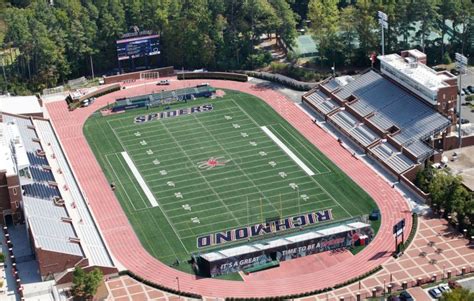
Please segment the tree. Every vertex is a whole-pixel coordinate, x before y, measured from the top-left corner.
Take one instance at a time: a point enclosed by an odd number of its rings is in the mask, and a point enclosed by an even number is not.
[[[415,36],[420,40],[422,51],[425,52],[427,36],[433,31],[435,31],[437,27],[438,14],[437,9],[437,4],[438,0],[418,0],[413,2],[412,8],[416,19],[420,24],[418,31],[416,31]]]
[[[361,64],[365,65],[368,64],[368,55],[377,48],[377,36],[376,34],[378,26],[377,25],[374,17],[376,13],[371,5],[371,1],[367,0],[359,0],[356,5],[358,19],[355,25],[358,37],[359,42],[359,46],[357,54],[357,61]]]
[[[87,274],[81,267],[76,267],[73,273],[73,281],[72,292],[75,297],[80,299],[87,300],[92,298],[97,292],[97,290],[101,283],[103,279],[103,275],[101,271],[97,268]]]
[[[456,288],[452,290],[453,291],[443,293],[439,300],[442,301],[474,301],[474,292],[472,292],[468,289],[464,288]]]
[[[356,8],[351,5],[342,9],[340,15],[340,43],[342,46],[342,53],[344,58],[343,65],[349,65],[355,60],[355,55],[357,32],[354,26],[357,22],[358,17]]]
[[[339,11],[337,6],[338,2],[337,0],[310,0],[308,7],[308,17],[312,23],[312,28],[315,33],[316,40],[318,41],[319,54],[321,61],[334,59],[334,46],[336,42],[339,20]]]
[[[277,25],[274,29],[277,36],[281,38],[285,41],[287,45],[292,45],[296,37],[296,22],[295,13],[291,10],[290,6],[286,0],[270,0],[270,3],[273,7],[277,17],[276,24]]]
[[[402,38],[401,44],[399,42],[398,48],[404,49],[408,49],[410,44],[409,38],[411,34],[415,29],[414,25],[415,17],[412,7],[412,0],[399,0],[397,7],[397,13],[394,19],[394,31],[397,35],[398,38],[399,34]]]
[[[429,185],[435,175],[436,171],[432,166],[432,164],[428,163],[428,165],[417,173],[415,181],[415,185],[421,189],[423,191],[427,193],[429,192]]]
[[[446,22],[449,20],[453,21],[460,12],[460,1],[456,0],[441,0],[438,7],[438,15],[440,16],[439,29],[441,32],[441,57],[444,61],[445,57],[445,38],[447,30],[447,26]]]
[[[466,53],[466,49],[472,49],[474,42],[472,42],[472,37],[474,34],[473,15],[474,17],[474,3],[470,0],[459,0],[460,4],[460,8],[459,13],[455,16],[453,24],[453,28],[457,28],[460,27],[459,40],[461,41],[460,53]],[[455,36],[458,30],[454,30],[454,34]],[[471,42],[468,40],[471,39]]]

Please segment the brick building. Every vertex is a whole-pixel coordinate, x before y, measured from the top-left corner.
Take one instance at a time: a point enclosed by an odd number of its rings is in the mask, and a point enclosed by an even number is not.
[[[38,272],[43,280],[54,279],[59,283],[69,282],[74,267],[79,266],[87,269],[98,267],[106,274],[117,272],[108,250],[80,189],[50,122],[40,117],[29,117],[5,113],[0,113],[0,194],[0,207],[3,217],[2,224],[24,224],[25,234],[30,239],[31,253],[38,264]]]

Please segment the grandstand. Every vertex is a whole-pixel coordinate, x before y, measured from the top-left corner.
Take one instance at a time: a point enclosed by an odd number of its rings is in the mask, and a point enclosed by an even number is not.
[[[364,73],[353,80],[346,80],[331,79],[327,80],[314,89],[303,96],[303,102],[316,112],[328,122],[348,136],[368,153],[397,175],[403,174],[438,153],[431,145],[435,136],[444,134],[449,131],[452,123],[455,119],[449,109],[454,106],[450,93],[454,85],[449,74],[437,75],[422,63],[424,58],[418,51],[416,55],[419,60],[416,66],[406,67],[411,68],[410,72],[416,73],[417,67],[421,75],[429,73],[433,77],[444,79],[435,86],[430,86],[432,94],[432,99],[437,99],[436,105],[427,101],[417,93],[406,88],[409,83],[400,83],[394,81],[395,76],[386,76],[383,71],[381,75],[373,70]],[[411,76],[420,85],[420,76]],[[401,72],[408,72],[400,66],[403,62],[397,62]],[[412,65],[415,58],[409,57]],[[404,59],[399,55],[397,58]]]
[[[34,256],[38,262],[40,275],[44,279],[49,279],[53,276],[60,284],[63,278],[67,283],[73,268],[79,264],[83,267],[99,267],[106,275],[117,271],[113,262],[80,190],[51,125],[48,120],[3,113],[1,117],[3,127],[7,129],[3,138],[5,142],[16,141],[14,149],[10,154],[13,163],[9,171],[9,177],[16,180],[20,187],[21,193],[16,193],[22,200],[15,200],[10,209],[5,209],[5,203],[2,203],[4,220],[8,224],[6,216],[11,214],[10,210],[15,207],[22,207],[23,214],[18,213],[14,218],[14,222],[25,222],[27,231],[34,249]],[[2,153],[7,150],[2,147]]]
[[[164,104],[168,104],[173,103],[179,101],[183,101],[188,100],[199,97],[211,97],[214,92],[215,94],[215,89],[211,87],[206,85],[199,86],[186,88],[170,91],[164,91],[164,90],[159,93],[155,93],[143,95],[135,96],[127,98],[121,99],[117,99],[112,109],[113,112],[123,111],[128,109],[144,107],[153,107],[158,106]]]

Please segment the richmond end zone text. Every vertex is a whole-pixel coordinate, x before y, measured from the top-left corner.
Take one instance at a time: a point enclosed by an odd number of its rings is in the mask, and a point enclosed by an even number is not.
[[[321,210],[321,211],[304,214],[292,217],[288,217],[283,219],[254,225],[206,235],[197,238],[197,247],[200,248],[223,244],[227,242],[237,241],[272,233],[275,233],[291,229],[308,225],[312,225],[321,222],[328,221],[333,219],[332,213],[332,209]]]

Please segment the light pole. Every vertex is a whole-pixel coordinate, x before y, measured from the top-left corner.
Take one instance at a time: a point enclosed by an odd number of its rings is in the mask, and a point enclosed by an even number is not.
[[[178,292],[179,300],[181,300],[180,288],[179,277],[178,276],[176,277],[177,283]]]
[[[468,62],[467,57],[459,53],[455,53],[456,66],[460,73],[458,79],[459,77],[458,96],[459,94],[458,111],[459,116],[458,119],[458,130],[459,148],[459,152],[461,152],[462,143],[461,118],[461,111],[462,105],[461,107],[462,98],[461,94],[462,88],[462,74],[465,72],[466,68]]]
[[[7,92],[8,88],[8,84],[6,75],[5,66],[5,56],[3,52],[2,54],[2,68],[3,74],[5,85],[5,89]]]
[[[93,81],[95,77],[93,63],[92,54],[89,55],[90,59],[90,63],[91,69],[92,77]]]
[[[381,11],[378,11],[378,15],[379,23],[381,26],[381,41],[382,55],[384,55],[384,29],[387,29],[388,27],[388,15]]]

